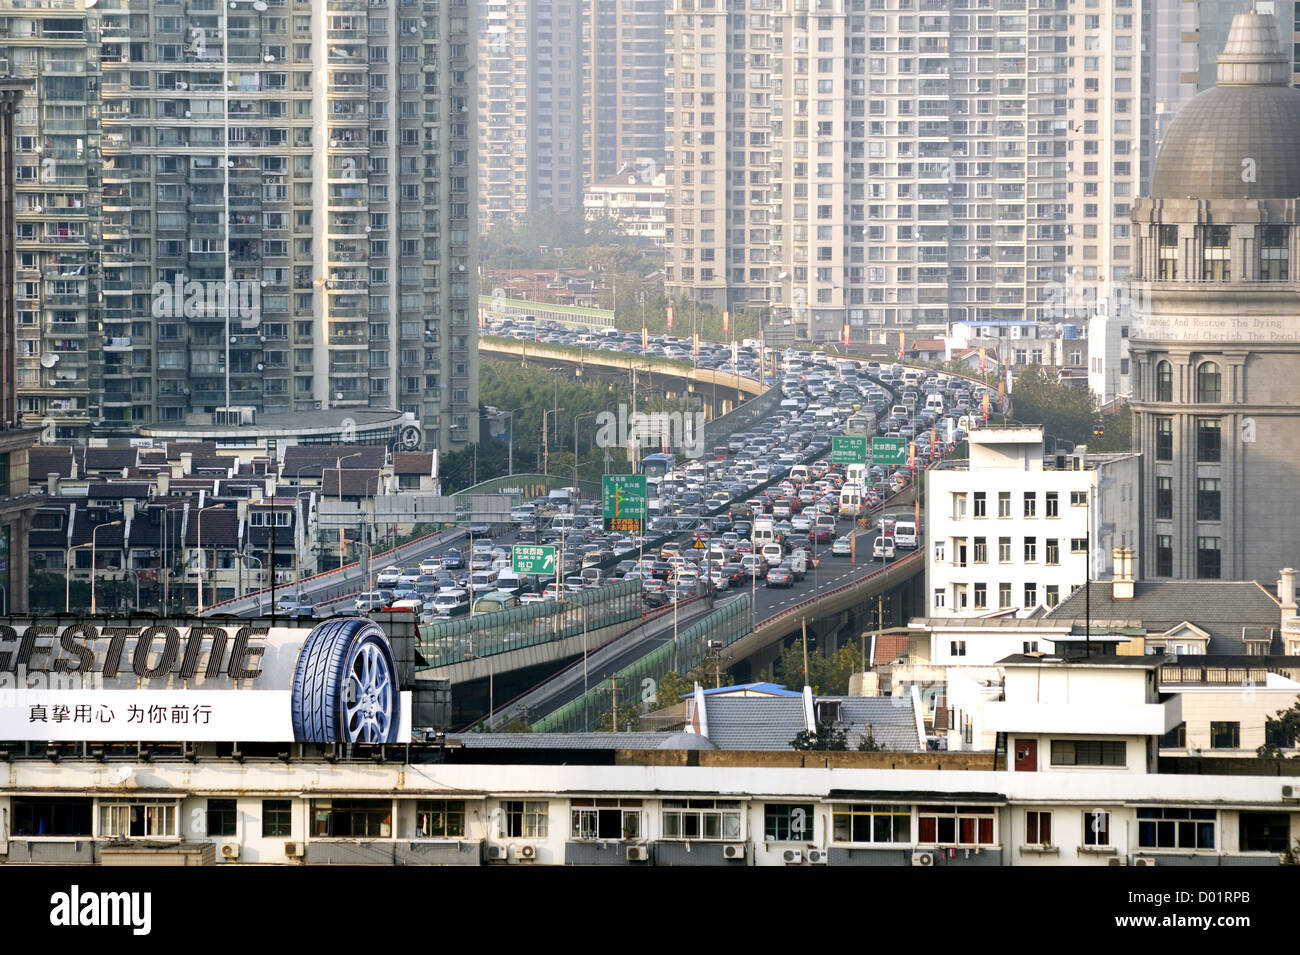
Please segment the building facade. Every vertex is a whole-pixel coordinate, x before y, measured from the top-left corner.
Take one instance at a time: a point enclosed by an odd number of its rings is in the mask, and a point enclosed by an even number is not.
[[[588,0],[590,48],[584,111],[585,182],[589,184],[609,179],[628,166],[636,168],[645,180],[652,181],[662,163],[664,148],[663,105],[664,101],[665,3],[661,0]]]
[[[105,2],[74,16],[28,4],[0,6],[9,29],[0,49],[23,75],[40,76],[41,94],[22,126],[19,158],[29,182],[23,243],[31,243],[24,266],[63,268],[25,286],[33,328],[23,416],[32,424],[50,418],[56,441],[126,433],[146,423],[187,423],[230,407],[285,413],[334,408],[398,408],[420,419],[429,446],[469,441],[476,431],[475,291],[468,276],[477,249],[471,214],[476,205],[473,63],[474,6],[464,1],[309,4],[292,0],[239,0],[233,5]]]
[[[1026,616],[1041,608],[1051,610],[1104,568],[1096,561],[1089,567],[1089,552],[1104,560],[1113,546],[1135,545],[1140,512],[1138,505],[1139,467],[1133,454],[1091,458],[1081,453],[1063,457],[1059,467],[1045,468],[1042,429],[1022,428],[976,430],[969,436],[970,458],[968,470],[933,469],[926,474],[927,521],[927,590],[930,616],[988,616],[999,613]]]
[[[861,0],[825,0],[812,6],[776,2],[742,15],[724,15],[686,3],[669,5],[666,109],[669,161],[667,285],[671,291],[728,308],[766,307],[813,339],[839,339],[847,322],[851,339],[880,343],[895,329],[942,335],[955,320],[1057,321],[1086,318],[1100,283],[1122,280],[1130,266],[1129,209],[1142,170],[1144,90],[1140,6],[1110,2],[1076,12],[1070,3],[1041,0],[1028,9],[1018,0],[978,8],[965,2],[923,6]]]
[[[1135,445],[1147,462],[1143,491],[1152,508],[1141,540],[1151,576],[1269,580],[1280,566],[1295,566],[1300,517],[1291,500],[1292,479],[1300,462],[1293,437],[1300,424],[1300,404],[1291,383],[1300,371],[1300,334],[1296,310],[1297,238],[1296,198],[1300,198],[1300,94],[1291,88],[1292,66],[1277,42],[1274,18],[1261,13],[1237,16],[1219,65],[1219,85],[1196,96],[1171,124],[1157,158],[1150,196],[1135,203],[1133,218],[1139,237],[1138,283],[1147,301],[1133,336]]]

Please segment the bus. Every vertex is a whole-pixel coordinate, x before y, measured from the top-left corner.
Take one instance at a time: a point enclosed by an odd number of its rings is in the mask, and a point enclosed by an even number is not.
[[[672,468],[674,461],[674,455],[667,453],[656,453],[647,455],[642,459],[639,465],[639,473],[643,474],[650,478],[663,478]]]
[[[848,417],[845,427],[845,435],[873,437],[876,433],[877,423],[875,413],[859,410]]]

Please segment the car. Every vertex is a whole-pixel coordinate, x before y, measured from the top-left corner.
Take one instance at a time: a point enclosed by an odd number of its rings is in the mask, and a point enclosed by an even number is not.
[[[892,537],[887,537],[881,536],[877,537],[873,545],[873,558],[883,559],[887,560],[895,557],[895,545]]]
[[[449,549],[443,554],[442,559],[443,567],[448,570],[457,569],[463,569],[465,565],[463,553],[454,547]]]
[[[836,539],[833,544],[831,550],[832,555],[837,556],[850,556],[853,548],[851,536],[846,534]]]
[[[816,543],[827,543],[833,541],[834,537],[834,533],[831,528],[819,527],[813,530],[810,535],[811,540]]]
[[[400,568],[396,566],[391,566],[379,572],[376,577],[376,584],[381,587],[389,587],[397,585],[400,581]]]
[[[421,573],[418,567],[408,567],[402,569],[399,574],[398,585],[413,585],[419,580]]]
[[[354,609],[359,612],[366,612],[382,608],[388,605],[385,595],[377,591],[375,592],[366,592],[359,594],[354,603]]]
[[[277,609],[277,613],[289,619],[317,619],[318,616],[313,605],[309,604],[294,604],[283,608],[283,610]]]
[[[279,594],[276,599],[275,606],[276,613],[287,612],[291,608],[299,606],[304,604],[305,600],[304,596],[299,593],[290,591]]]
[[[420,561],[419,565],[419,569],[422,575],[431,575],[435,574],[443,568],[442,559],[435,556],[427,557]]]
[[[788,564],[783,564],[776,567],[769,568],[764,586],[771,587],[792,587],[794,582],[794,575],[792,570]]]

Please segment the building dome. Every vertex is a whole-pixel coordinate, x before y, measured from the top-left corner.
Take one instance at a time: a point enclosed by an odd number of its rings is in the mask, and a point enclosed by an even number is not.
[[[1275,199],[1300,198],[1300,92],[1291,88],[1291,65],[1279,46],[1275,20],[1268,14],[1242,13],[1235,16],[1218,67],[1217,87],[1198,94],[1177,114],[1170,125],[1156,159],[1151,194],[1154,199]]]

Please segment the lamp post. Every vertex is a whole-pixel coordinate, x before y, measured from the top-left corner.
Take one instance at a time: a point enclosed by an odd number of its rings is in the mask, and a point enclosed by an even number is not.
[[[295,592],[301,597],[301,575],[302,551],[306,543],[306,532],[305,523],[302,517],[299,503],[304,495],[308,497],[309,501],[308,511],[310,512],[310,500],[313,490],[297,491],[295,499],[294,521],[295,525]],[[271,571],[274,576],[274,563]]]
[[[98,531],[104,527],[121,526],[121,520],[104,523],[96,526],[92,532],[91,550],[92,554],[91,565],[91,615],[93,616],[97,613],[95,583],[96,555],[97,535]]]
[[[501,413],[510,416],[510,430],[508,433],[508,474],[513,476],[513,418],[516,413],[521,410],[526,410],[522,407],[506,412]]]
[[[203,572],[205,563],[201,539],[202,517],[205,512],[225,506],[218,504],[200,508],[196,518],[196,536],[198,565],[197,578],[197,613],[200,617],[203,612]],[[93,586],[92,588],[92,607],[93,605]]]
[[[70,583],[73,569],[71,556],[73,551],[78,549],[92,546],[90,542],[69,546],[65,551],[65,613],[70,613]],[[93,591],[93,557],[92,559],[91,578]]]
[[[549,442],[547,426],[548,415],[556,415],[568,409],[558,407],[553,409],[543,409],[543,427],[542,431],[543,449],[543,471],[544,475],[549,475]]]
[[[338,493],[337,497],[341,513],[342,495],[342,462],[354,458],[362,457],[362,452],[356,452],[351,454],[338,457],[336,461],[336,466],[338,486]],[[342,525],[340,525],[339,532],[340,549],[339,554],[339,570],[343,568],[345,559],[344,532]],[[322,486],[323,484],[323,470],[322,472]]]
[[[239,575],[238,584],[238,590],[239,596],[243,596],[243,586],[242,573],[245,561],[250,560],[256,561],[258,565],[258,572],[259,576],[257,589],[260,589],[260,577],[264,573],[265,565],[262,559],[254,555],[240,551],[235,554],[236,558],[239,559],[238,570]],[[261,599],[259,595],[258,600],[258,610],[260,614],[261,603]],[[272,597],[273,611],[274,609],[274,597]]]
[[[599,415],[602,411],[590,411],[580,413],[574,417],[574,463],[573,470],[574,478],[573,483],[575,490],[578,486],[578,471],[579,441],[578,422],[585,417],[593,417]]]

